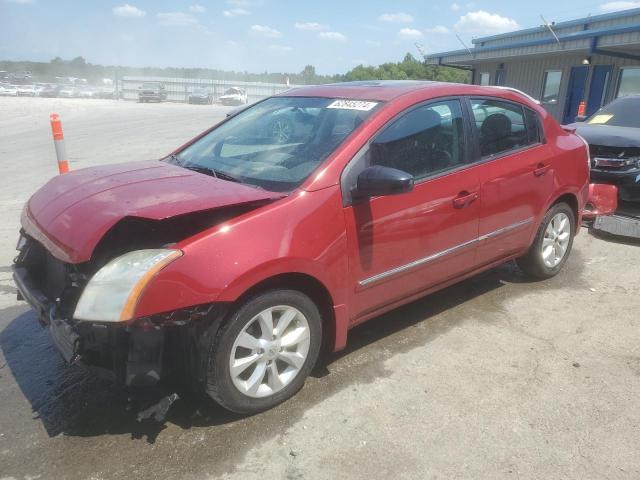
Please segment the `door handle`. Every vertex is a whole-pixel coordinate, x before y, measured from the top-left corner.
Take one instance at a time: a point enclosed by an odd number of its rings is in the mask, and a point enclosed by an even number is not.
[[[458,209],[463,208],[469,205],[474,201],[479,198],[478,192],[471,192],[463,191],[458,194],[453,200],[453,206]]]
[[[551,167],[550,165],[546,165],[542,163],[539,163],[536,167],[533,172],[536,177],[540,177],[545,175]]]

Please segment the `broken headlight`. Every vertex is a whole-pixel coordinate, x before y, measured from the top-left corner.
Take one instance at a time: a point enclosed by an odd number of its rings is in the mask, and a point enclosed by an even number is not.
[[[139,298],[145,287],[158,272],[168,264],[182,255],[182,251],[173,249],[148,249],[129,252],[110,261],[104,266],[89,280],[80,297],[74,313],[74,318],[80,320],[115,322],[126,321],[132,319]]]

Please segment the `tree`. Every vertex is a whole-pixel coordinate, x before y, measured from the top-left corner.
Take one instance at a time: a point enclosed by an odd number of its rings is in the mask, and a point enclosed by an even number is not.
[[[313,84],[318,83],[317,80],[317,75],[315,69],[315,67],[311,65],[306,65],[303,70],[300,74],[305,85],[306,84]]]

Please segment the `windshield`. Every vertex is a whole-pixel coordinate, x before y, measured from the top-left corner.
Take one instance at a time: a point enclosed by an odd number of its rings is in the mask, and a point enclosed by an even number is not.
[[[640,97],[622,97],[612,102],[598,111],[585,122],[589,124],[597,124],[613,126],[640,128],[640,115],[637,113],[640,112]]]
[[[368,117],[378,104],[374,102],[353,102],[326,98],[288,97],[274,97],[259,103],[231,117],[221,125],[171,158],[169,162],[204,173],[214,175],[226,180],[238,181],[272,191],[285,192],[296,188],[329,156],[344,139]]]
[[[228,89],[222,94],[226,95],[230,95],[239,94],[242,92],[238,89],[234,88],[229,88],[231,89]]]
[[[159,88],[159,84],[155,83],[143,83],[142,86],[143,89],[155,89]]]

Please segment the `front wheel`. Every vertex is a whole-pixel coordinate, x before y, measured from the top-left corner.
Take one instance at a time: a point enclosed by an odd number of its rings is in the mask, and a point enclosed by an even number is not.
[[[567,203],[560,203],[553,205],[546,214],[539,228],[533,243],[526,255],[516,260],[518,265],[525,273],[534,277],[543,279],[553,277],[560,271],[567,260],[571,250],[576,229],[576,219],[572,208]]]
[[[236,413],[253,414],[270,408],[293,396],[301,387],[316,362],[320,350],[322,333],[322,321],[317,307],[311,299],[302,293],[294,290],[271,290],[251,298],[241,304],[217,333],[209,349],[207,367],[207,393],[222,406]]]

